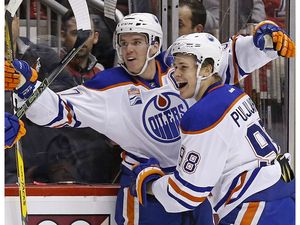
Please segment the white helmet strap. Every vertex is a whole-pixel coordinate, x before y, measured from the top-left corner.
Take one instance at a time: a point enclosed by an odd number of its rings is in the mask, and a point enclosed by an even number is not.
[[[202,80],[205,80],[212,76],[214,73],[215,72],[211,72],[208,76],[203,77],[205,76],[200,75],[200,71],[202,64],[198,64],[196,75],[197,76],[196,79],[196,85],[193,97],[191,97],[195,99],[198,94],[200,90]]]

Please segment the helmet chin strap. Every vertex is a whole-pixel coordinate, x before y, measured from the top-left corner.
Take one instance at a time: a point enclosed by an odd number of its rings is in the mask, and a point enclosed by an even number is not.
[[[191,97],[195,99],[200,89],[200,85],[202,80],[202,76],[200,76],[200,72],[201,66],[203,64],[198,64],[197,70],[196,73],[196,85],[193,97]]]
[[[201,64],[199,64],[197,70],[196,74],[197,74],[196,88],[195,89],[194,94],[192,98],[196,99],[196,97],[199,93],[201,85],[202,80],[205,80],[212,76],[215,73],[213,72],[212,72],[207,76],[204,77],[200,75]]]

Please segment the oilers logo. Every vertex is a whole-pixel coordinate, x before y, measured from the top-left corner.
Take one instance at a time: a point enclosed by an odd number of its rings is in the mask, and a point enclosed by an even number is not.
[[[188,106],[186,102],[179,97],[179,95],[171,92],[166,92],[155,96],[150,99],[146,105],[143,112],[143,125],[147,133],[154,139],[159,142],[168,143],[178,141],[180,138],[180,134],[178,126],[183,115],[187,110]]]

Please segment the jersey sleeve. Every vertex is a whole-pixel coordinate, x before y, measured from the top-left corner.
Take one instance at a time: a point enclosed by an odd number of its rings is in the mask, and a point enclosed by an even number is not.
[[[217,129],[213,129],[200,134],[182,134],[182,146],[180,151],[178,164],[175,173],[164,177],[153,183],[152,189],[155,196],[168,212],[177,212],[191,210],[195,208],[200,204],[206,200],[214,186],[221,176],[224,169],[225,164],[228,152],[229,152],[228,147],[218,133]]]
[[[26,113],[26,117],[36,124],[43,126],[56,128],[65,127],[88,127],[100,129],[104,134],[105,130],[105,124],[107,112],[105,93],[100,91],[89,89],[81,85],[78,86],[59,93],[55,93],[48,88],[40,96],[31,106]],[[94,104],[96,100],[98,104]]]
[[[245,36],[239,35],[234,37],[228,42],[223,44],[223,51],[222,60],[219,73],[222,78],[224,83],[229,84],[236,84],[247,76],[255,70],[260,68],[269,62],[273,60],[278,57],[277,52],[273,50],[267,50],[263,51],[259,49],[254,45],[253,40],[253,36]]]

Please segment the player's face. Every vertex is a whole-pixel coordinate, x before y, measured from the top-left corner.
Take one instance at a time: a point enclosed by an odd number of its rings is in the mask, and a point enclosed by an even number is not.
[[[77,38],[77,32],[76,21],[74,17],[67,21],[66,26],[65,32],[63,32],[64,44],[68,51],[73,48]],[[98,41],[98,36],[99,36],[98,32],[92,31],[91,35],[89,37],[83,46],[77,54],[76,57],[83,58],[87,57],[91,51],[93,47],[93,45],[97,43]]]
[[[176,54],[174,61],[174,66],[175,72],[174,70],[175,79],[179,87],[180,95],[183,99],[192,98],[195,92],[197,79],[196,78],[197,67],[195,59],[195,56],[191,55]]]
[[[135,33],[126,33],[124,34],[120,34],[119,41],[120,48],[123,59],[124,62],[128,70],[129,71],[136,74],[140,72],[142,69],[145,63],[147,57],[147,53],[149,45],[147,41],[147,39],[146,35]]]

